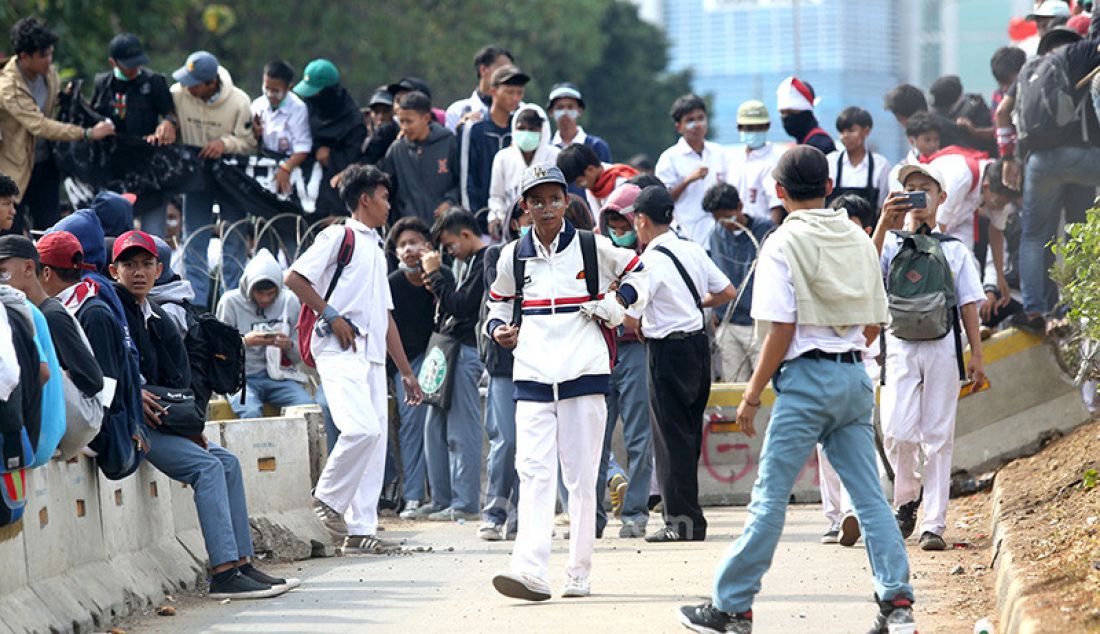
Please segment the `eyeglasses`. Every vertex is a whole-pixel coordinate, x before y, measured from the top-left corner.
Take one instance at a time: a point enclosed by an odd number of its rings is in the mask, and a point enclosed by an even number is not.
[[[536,201],[528,203],[529,209],[533,211],[542,211],[548,207],[553,210],[559,210],[565,207],[565,201],[562,199],[555,199],[546,204],[542,201]]]

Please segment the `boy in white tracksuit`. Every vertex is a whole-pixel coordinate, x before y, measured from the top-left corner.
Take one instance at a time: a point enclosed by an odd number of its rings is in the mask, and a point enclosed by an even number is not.
[[[547,576],[553,526],[558,464],[569,495],[570,553],[564,597],[580,597],[589,595],[589,573],[595,537],[596,483],[606,421],[606,395],[609,390],[611,359],[601,324],[613,328],[622,323],[626,307],[644,305],[647,289],[641,263],[632,250],[616,248],[606,237],[594,236],[599,278],[599,300],[589,299],[581,243],[584,238],[564,217],[568,197],[566,181],[557,166],[536,163],[525,171],[520,204],[533,217],[533,230],[501,250],[496,279],[491,283],[486,331],[500,346],[514,350],[514,377],[516,405],[516,467],[520,477],[518,531],[510,569],[493,577],[494,588],[509,597],[538,601],[551,598]],[[515,257],[524,263],[522,288],[516,289]],[[522,326],[514,316],[514,302],[521,301]]]
[[[881,393],[881,411],[885,451],[895,473],[894,499],[899,527],[904,538],[910,536],[916,527],[916,513],[923,500],[925,507],[920,536],[920,547],[924,550],[945,550],[946,544],[942,537],[945,530],[959,386],[959,374],[954,332],[936,340],[914,341],[899,339],[887,327],[885,335],[885,380]],[[948,198],[945,178],[932,165],[905,165],[898,171],[898,179],[908,192],[924,192],[927,200],[926,208],[912,208],[900,192],[890,193],[872,239],[881,253],[881,266],[885,276],[904,239],[894,231],[900,230],[904,220],[909,231],[935,224],[938,209]],[[941,241],[943,253],[951,269],[961,324],[971,348],[971,357],[967,370],[968,378],[978,387],[985,380],[977,310],[985,297],[972,252],[962,241]],[[922,479],[917,473],[921,453],[925,455]]]

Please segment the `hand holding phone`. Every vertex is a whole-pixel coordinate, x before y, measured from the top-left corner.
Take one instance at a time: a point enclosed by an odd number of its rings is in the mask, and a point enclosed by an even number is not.
[[[923,209],[927,208],[927,196],[926,192],[920,191],[913,192],[906,192],[905,197],[909,203],[912,209]]]

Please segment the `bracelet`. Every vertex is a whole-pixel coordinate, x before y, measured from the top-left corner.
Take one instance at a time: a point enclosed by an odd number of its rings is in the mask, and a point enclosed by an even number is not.
[[[90,138],[91,130],[90,128],[84,128],[83,131],[83,140],[87,142]]]
[[[755,401],[757,402],[752,402],[746,398],[743,401],[745,404],[751,407],[758,408],[762,405],[762,401],[760,400]]]
[[[337,310],[330,305],[327,305],[320,315],[321,319],[325,321],[325,323],[331,326],[331,324],[336,318],[340,318],[341,316]]]

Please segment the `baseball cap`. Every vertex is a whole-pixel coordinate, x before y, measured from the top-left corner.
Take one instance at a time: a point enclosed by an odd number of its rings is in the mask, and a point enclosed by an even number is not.
[[[897,176],[897,180],[904,186],[909,176],[919,173],[927,176],[936,182],[942,191],[946,191],[943,178],[938,169],[930,165],[924,164],[909,164],[901,167],[898,172]]]
[[[561,171],[556,165],[544,163],[530,165],[524,172],[522,182],[521,193],[525,194],[531,189],[539,185],[547,183],[555,183],[567,188],[567,183]]]
[[[84,263],[84,251],[78,239],[71,233],[67,231],[57,231],[47,234],[38,240],[36,247],[41,265],[48,266],[57,269],[75,269],[94,270],[95,266]]]
[[[824,154],[817,148],[807,145],[797,145],[787,150],[782,156],[772,171],[772,175],[776,182],[797,196],[801,192],[811,191],[824,185],[829,178],[829,172],[828,163]]]
[[[139,230],[132,230],[124,233],[115,240],[112,249],[112,260],[117,261],[124,252],[134,248],[141,249],[156,257],[158,256],[158,251],[152,236]]]
[[[176,70],[172,75],[174,79],[187,88],[212,81],[217,78],[219,65],[217,58],[211,53],[204,51],[197,51],[189,55],[184,66]]]
[[[638,196],[642,190],[637,185],[626,183],[614,190],[600,210],[601,213],[608,211],[612,211],[622,214],[628,214],[634,211],[633,206]]]
[[[405,76],[400,80],[387,86],[387,90],[391,95],[395,95],[399,92],[422,92],[431,99],[431,92],[426,82],[420,78],[409,76]]]
[[[1080,33],[1073,29],[1066,26],[1059,26],[1051,29],[1041,37],[1037,49],[1038,55],[1043,55],[1062,46],[1080,41],[1083,39]]]
[[[633,208],[634,213],[644,215],[661,225],[668,225],[672,223],[673,218],[674,202],[667,187],[654,185],[641,190],[634,201]]]
[[[144,52],[140,41],[137,36],[129,33],[123,33],[115,36],[109,43],[109,57],[121,66],[128,69],[150,64],[150,60]]]
[[[1027,19],[1032,20],[1039,17],[1049,17],[1070,16],[1071,11],[1068,3],[1063,0],[1044,0],[1034,12],[1028,14]]]
[[[340,74],[335,64],[326,59],[321,58],[310,61],[304,70],[302,80],[296,83],[292,91],[302,98],[312,97],[324,89],[338,84],[340,80]]]
[[[30,239],[23,235],[10,235],[0,236],[0,260],[14,257],[33,260],[39,262],[39,255],[33,243]]]
[[[737,125],[770,125],[770,115],[765,104],[757,100],[750,100],[742,103],[739,107],[737,112],[736,121]]]
[[[374,92],[370,99],[368,106],[381,105],[390,106],[394,106],[394,99],[393,94],[386,89],[379,89]]]
[[[515,66],[507,64],[496,69],[493,73],[491,79],[491,86],[506,85],[513,85],[522,86],[527,84],[530,80],[530,76],[522,72]]]
[[[554,85],[550,91],[547,104],[548,108],[552,108],[554,101],[560,98],[571,98],[576,100],[582,108],[586,108],[582,95],[579,89],[575,84],[567,82],[562,82]]]

